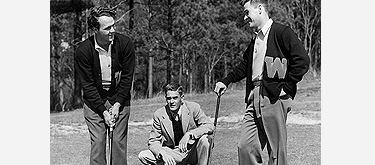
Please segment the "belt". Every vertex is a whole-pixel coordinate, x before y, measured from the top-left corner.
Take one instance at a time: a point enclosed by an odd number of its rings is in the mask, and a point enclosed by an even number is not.
[[[263,98],[261,94],[262,86],[262,80],[260,79],[256,79],[252,82],[254,86],[253,93],[253,108],[255,112],[255,116],[256,118],[260,118],[261,116],[261,108],[263,104]]]
[[[253,81],[253,85],[256,87],[263,85],[262,84],[262,80],[256,80],[258,81]]]

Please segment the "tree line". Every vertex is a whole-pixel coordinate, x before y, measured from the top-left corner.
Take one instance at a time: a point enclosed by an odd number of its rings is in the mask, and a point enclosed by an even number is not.
[[[50,0],[50,111],[67,111],[82,107],[82,91],[74,70],[74,52],[79,43],[94,33],[89,29],[87,22],[90,8],[97,5],[101,5],[116,8],[117,12],[116,21],[116,31],[131,37],[135,45],[136,57],[136,66],[132,90],[133,99],[142,98],[151,98],[159,94],[164,83],[177,82],[184,86],[187,93],[206,93],[211,91],[217,81],[225,76],[241,60],[242,55],[254,34],[243,22],[243,9],[238,0],[163,0],[156,1],[146,0]],[[269,0],[270,15],[273,20],[290,26],[297,34],[304,45],[311,59],[310,72],[313,78],[319,76],[321,55],[320,50],[320,0]],[[243,87],[241,82],[231,86]]]

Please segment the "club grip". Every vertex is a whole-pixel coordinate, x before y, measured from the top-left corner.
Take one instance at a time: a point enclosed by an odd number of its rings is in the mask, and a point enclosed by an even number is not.
[[[214,125],[216,128],[217,122],[217,120],[219,111],[220,101],[221,95],[218,95],[217,100],[216,108],[215,113]]]

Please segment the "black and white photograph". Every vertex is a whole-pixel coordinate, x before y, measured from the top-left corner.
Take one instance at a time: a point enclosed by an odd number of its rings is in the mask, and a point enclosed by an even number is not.
[[[321,103],[322,47],[321,41],[322,29],[321,0],[162,0],[158,1],[144,0],[50,0],[49,5],[49,110],[49,160],[51,165],[194,165],[322,165]]]

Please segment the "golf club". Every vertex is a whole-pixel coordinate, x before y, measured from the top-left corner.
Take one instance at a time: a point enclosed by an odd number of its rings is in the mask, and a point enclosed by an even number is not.
[[[113,127],[112,125],[109,129],[108,135],[109,139],[109,165],[112,165],[112,149],[113,135]]]
[[[218,115],[220,103],[220,99],[221,95],[219,94],[217,98],[216,110],[215,112],[214,125],[214,129],[210,143],[209,148],[207,165],[210,164],[210,158],[214,145],[214,140],[216,129]]]
[[[111,125],[108,130],[108,135],[109,141],[108,139],[109,153],[109,157],[108,159],[109,165],[112,165],[112,151],[113,135],[113,130],[115,125]],[[112,122],[115,122],[116,120],[117,119],[113,119]],[[111,115],[113,114],[111,113],[110,113]]]

